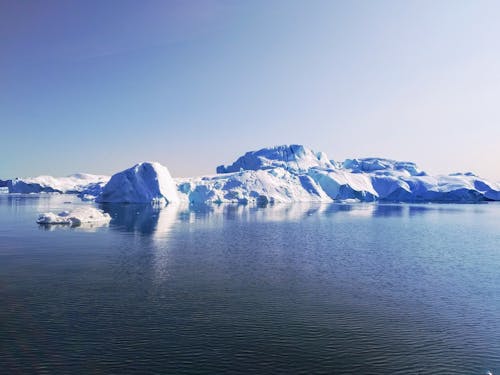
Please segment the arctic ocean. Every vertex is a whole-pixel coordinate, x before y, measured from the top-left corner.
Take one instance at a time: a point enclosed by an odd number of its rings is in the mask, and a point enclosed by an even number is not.
[[[0,194],[0,339],[2,371],[9,373],[168,373],[183,374],[264,373],[477,374],[500,372],[500,205],[495,202],[472,204],[297,203],[262,206],[252,205],[155,206],[88,203],[70,195],[24,195]],[[40,212],[56,212],[93,206],[111,217],[110,223],[48,226],[33,223]]]

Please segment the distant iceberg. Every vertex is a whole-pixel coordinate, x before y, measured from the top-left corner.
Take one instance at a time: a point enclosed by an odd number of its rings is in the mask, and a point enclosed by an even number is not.
[[[90,185],[103,186],[108,182],[109,178],[108,176],[79,173],[64,177],[43,176],[23,178],[18,178],[10,180],[0,181],[0,186],[8,189],[9,193],[19,193],[23,194],[36,193],[71,193],[75,194],[80,193],[88,188]]]

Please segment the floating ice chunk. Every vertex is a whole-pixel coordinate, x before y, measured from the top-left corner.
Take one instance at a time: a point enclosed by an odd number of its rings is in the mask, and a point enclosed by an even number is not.
[[[110,222],[111,216],[101,210],[91,207],[78,207],[73,210],[67,211],[63,211],[57,214],[52,212],[41,213],[36,221],[39,224],[51,225],[55,224],[75,226],[79,226],[83,224],[106,224]]]
[[[96,197],[97,196],[95,196],[91,194],[79,194],[78,197],[83,201],[94,201]]]

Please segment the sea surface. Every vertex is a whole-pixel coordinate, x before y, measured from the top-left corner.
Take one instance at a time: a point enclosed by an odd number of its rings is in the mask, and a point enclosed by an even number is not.
[[[84,203],[68,195],[17,196],[2,194],[0,198],[0,372],[6,374],[128,374],[468,374],[500,374],[500,204],[333,204],[309,205],[168,207],[159,210],[147,205],[121,205],[99,206],[114,217],[110,224],[103,227],[44,227],[34,223],[39,212],[67,210]]]

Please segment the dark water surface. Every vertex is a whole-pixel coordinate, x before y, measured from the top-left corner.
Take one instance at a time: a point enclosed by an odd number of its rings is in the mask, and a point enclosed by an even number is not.
[[[339,204],[312,206],[298,205],[258,208],[229,206],[189,209],[168,207],[159,211],[147,206],[104,206],[114,218],[108,227],[95,228],[41,227],[34,223],[38,212],[67,209],[81,203],[69,196],[17,197],[0,195],[0,373],[70,373],[206,374],[241,373],[266,374],[485,374],[489,370],[500,375],[500,205],[401,205]]]

